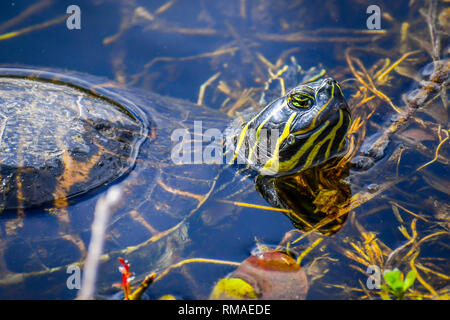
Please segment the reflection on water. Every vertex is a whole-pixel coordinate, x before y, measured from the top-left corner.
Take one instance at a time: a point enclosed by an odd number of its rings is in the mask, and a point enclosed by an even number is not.
[[[412,269],[419,275],[405,299],[448,297],[449,252],[447,247],[449,223],[449,130],[448,126],[449,30],[449,12],[442,1],[380,1],[381,30],[367,30],[367,4],[354,0],[322,2],[257,0],[215,1],[166,0],[154,1],[77,1],[81,11],[81,30],[66,28],[66,9],[73,1],[38,0],[30,1],[1,1],[0,8],[0,64],[49,68],[64,73],[70,70],[102,77],[104,87],[113,90],[120,84],[191,101],[183,114],[175,113],[168,99],[159,110],[162,125],[180,117],[195,120],[209,114],[200,104],[218,110],[221,114],[207,123],[209,127],[222,128],[250,108],[253,113],[281,94],[283,85],[288,89],[315,75],[331,76],[340,82],[352,113],[348,154],[316,168],[285,178],[258,177],[255,188],[252,180],[237,180],[228,192],[208,193],[210,186],[220,190],[221,179],[215,180],[217,167],[170,167],[170,175],[149,181],[149,176],[155,177],[155,171],[130,173],[129,193],[123,206],[134,210],[117,211],[109,223],[104,259],[99,271],[98,292],[107,296],[118,292],[111,284],[120,281],[118,256],[130,261],[137,283],[153,270],[159,274],[146,294],[153,299],[170,293],[180,298],[208,298],[216,282],[237,270],[238,263],[248,260],[255,246],[266,246],[269,252],[282,252],[300,263],[308,279],[306,298],[380,299],[379,290],[360,286],[367,283],[367,267],[374,266],[381,270],[399,268],[405,275]],[[66,286],[67,266],[83,259],[86,253],[95,203],[104,190],[76,201],[65,210],[49,207],[15,213],[2,213],[0,221],[0,298],[74,298],[78,292]],[[168,133],[151,132],[153,144],[143,143],[143,149],[161,152],[171,142]],[[147,105],[140,100],[147,95],[131,91],[126,96]],[[161,163],[161,154],[148,153],[149,163]],[[142,198],[150,188],[159,191],[159,198]],[[194,208],[188,218],[181,220],[187,208]],[[194,187],[199,175],[203,187]],[[209,195],[199,202],[199,193]]]
[[[329,236],[339,231],[346,220],[350,209],[351,191],[349,183],[344,180],[349,174],[349,169],[347,164],[344,168],[336,165],[339,161],[333,159],[327,163],[301,172],[293,176],[279,177],[259,176],[256,182],[256,188],[266,201],[275,207],[283,208],[289,210],[286,214],[290,219],[295,227],[306,232],[313,230],[317,230],[324,235]]]

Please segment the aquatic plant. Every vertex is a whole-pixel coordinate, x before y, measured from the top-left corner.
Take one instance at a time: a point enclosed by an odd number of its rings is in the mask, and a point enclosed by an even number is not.
[[[413,285],[416,278],[417,273],[414,269],[410,271],[405,278],[402,272],[397,269],[392,270],[384,270],[384,279],[386,284],[381,285],[381,290],[380,295],[383,300],[391,300],[390,294],[394,295],[397,300],[402,300],[405,294],[409,288]]]

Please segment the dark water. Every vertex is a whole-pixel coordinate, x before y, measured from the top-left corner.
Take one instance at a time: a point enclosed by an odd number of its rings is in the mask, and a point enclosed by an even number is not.
[[[381,68],[387,56],[392,63],[409,51],[419,50],[417,57],[404,63],[419,77],[414,79],[393,72],[389,85],[376,83],[397,107],[406,105],[402,96],[417,87],[417,80],[426,79],[419,71],[432,60],[419,41],[409,38],[401,43],[401,24],[408,22],[415,37],[429,42],[426,24],[418,11],[426,4],[416,3],[410,8],[409,1],[381,2],[381,27],[387,33],[367,33],[367,4],[356,1],[324,1],[320,3],[301,1],[115,1],[76,1],[81,10],[81,29],[68,30],[65,18],[56,23],[42,24],[64,16],[71,1],[3,1],[0,5],[0,35],[18,31],[17,35],[0,37],[0,64],[8,66],[27,66],[85,73],[146,90],[196,103],[201,85],[217,72],[221,75],[206,91],[203,104],[226,112],[237,98],[231,96],[229,104],[223,104],[226,96],[217,89],[218,81],[224,81],[236,94],[246,88],[261,88],[268,76],[267,67],[257,56],[263,56],[274,65],[280,57],[287,63],[293,55],[304,70],[321,65],[342,84],[354,118],[361,117],[364,121],[372,111],[370,122],[365,128],[366,137],[377,136],[391,123],[395,113],[386,101],[376,96],[363,112],[356,94],[361,87],[349,69],[346,49],[357,48],[353,51],[373,76],[377,69],[369,70],[377,62]],[[417,240],[438,233],[419,246],[416,264],[436,271],[429,273],[418,267],[418,271],[439,295],[444,294],[449,279],[435,274],[449,275],[448,229],[449,225],[448,178],[448,141],[441,145],[438,160],[419,171],[415,170],[433,159],[437,147],[448,134],[448,114],[441,99],[437,98],[427,106],[435,112],[420,112],[413,115],[426,123],[409,120],[401,132],[408,132],[410,139],[392,138],[380,159],[368,170],[350,170],[351,195],[359,194],[364,201],[350,210],[349,216],[337,233],[326,237],[315,231],[297,243],[300,252],[320,237],[324,238],[321,250],[315,249],[302,260],[311,282],[307,299],[333,299],[366,298],[366,265],[350,258],[348,252],[358,255],[352,243],[364,249],[375,240],[363,237],[371,235],[386,245],[380,245],[385,263],[391,252],[409,241],[398,229],[403,226],[411,236],[411,223],[417,218]],[[176,263],[184,259],[197,257],[239,262],[245,260],[259,243],[275,248],[293,227],[291,221],[281,213],[210,201],[189,220],[182,229],[150,248],[144,248],[127,256],[138,279],[152,271],[162,272],[165,260]],[[1,221],[0,244],[3,260],[0,264],[0,280],[22,274],[27,275],[24,280],[0,285],[0,298],[69,299],[76,297],[77,291],[68,289],[65,283],[68,276],[64,267],[50,273],[51,268],[75,262],[81,257],[74,243],[59,242],[58,222],[54,215],[41,208],[25,214],[23,225],[10,223],[18,216],[13,212],[4,213]],[[168,293],[186,299],[207,298],[215,282],[234,270],[234,266],[203,263],[194,263],[171,272],[149,289],[148,296],[153,299]],[[77,200],[69,207],[71,224],[87,248],[90,236],[89,229],[96,201],[105,189]],[[115,256],[101,266],[99,273],[99,295],[113,295],[117,290],[110,285],[120,281],[119,264]],[[148,238],[145,228],[122,220],[117,224],[111,223],[110,228],[122,230],[124,243],[138,244]],[[267,206],[267,202],[252,189],[242,197],[231,200]],[[406,274],[410,268],[410,257],[389,267],[398,267]],[[443,36],[439,59],[448,56],[448,42]],[[29,256],[46,254],[46,263],[30,263]],[[414,289],[428,297],[434,295],[418,282]],[[48,240],[32,244],[42,233]],[[377,290],[369,291],[372,297],[378,298]],[[303,232],[296,231],[293,241]],[[445,10],[438,5],[437,14]]]

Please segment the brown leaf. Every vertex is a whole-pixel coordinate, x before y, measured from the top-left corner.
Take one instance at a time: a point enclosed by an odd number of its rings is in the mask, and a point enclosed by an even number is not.
[[[269,251],[256,256],[252,256],[246,259],[237,270],[233,273],[232,277],[242,279],[250,284],[256,291],[260,299],[272,299],[291,300],[296,299],[298,300],[305,299],[309,288],[308,281],[305,271],[299,266],[293,258],[281,252],[275,251]]]

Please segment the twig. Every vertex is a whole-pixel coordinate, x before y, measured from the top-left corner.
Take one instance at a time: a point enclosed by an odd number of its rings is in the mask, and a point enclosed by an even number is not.
[[[112,209],[119,201],[121,197],[121,191],[119,187],[113,186],[108,191],[106,195],[100,198],[97,202],[92,225],[92,233],[87,256],[84,268],[84,275],[82,281],[82,287],[78,295],[77,299],[92,299],[94,292],[97,275],[97,271],[103,248],[105,230]]]

